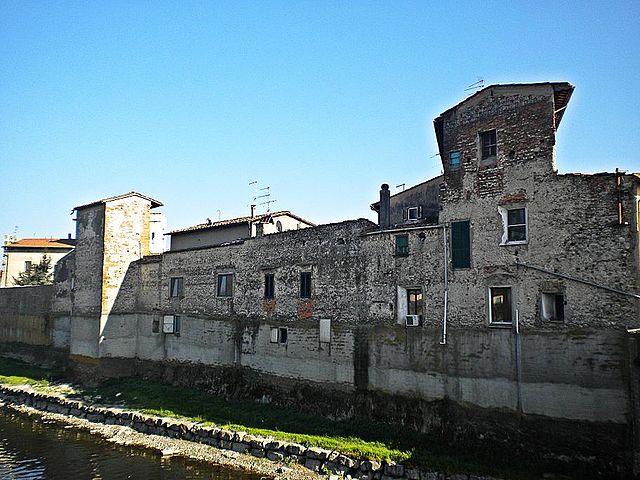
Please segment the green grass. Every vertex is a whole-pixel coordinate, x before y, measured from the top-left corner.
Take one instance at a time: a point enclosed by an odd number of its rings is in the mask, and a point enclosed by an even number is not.
[[[407,465],[440,472],[489,474],[510,479],[532,479],[541,477],[542,468],[528,464],[524,467],[518,464],[516,460],[501,452],[483,453],[466,450],[456,450],[441,444],[433,436],[397,426],[366,421],[332,421],[322,417],[272,405],[246,401],[228,401],[196,389],[178,387],[156,381],[137,378],[119,378],[108,380],[95,389],[70,388],[65,386],[62,390],[63,395],[89,396],[102,403],[119,403],[129,409],[151,414],[189,420],[241,431],[260,436],[271,436],[277,439],[335,450],[350,456],[380,460],[392,460]],[[51,372],[14,361],[0,358],[0,383],[32,385],[61,392],[53,381]]]
[[[36,387],[48,387],[52,376],[52,372],[47,370],[30,365],[16,360],[4,358],[0,358],[0,383],[12,385],[28,385]]]

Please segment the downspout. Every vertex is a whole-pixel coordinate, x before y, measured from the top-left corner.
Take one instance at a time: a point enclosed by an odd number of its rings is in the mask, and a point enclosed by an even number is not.
[[[447,228],[446,224],[442,224],[443,232],[443,259],[444,281],[444,297],[443,320],[442,337],[441,335],[440,345],[446,345],[447,341],[447,324],[448,302],[448,251],[447,232]]]
[[[519,311],[520,310],[516,309],[515,314],[515,345],[516,367],[517,391],[517,410],[521,413],[523,413],[522,396],[521,388],[522,378],[521,351],[521,343],[519,327]]]

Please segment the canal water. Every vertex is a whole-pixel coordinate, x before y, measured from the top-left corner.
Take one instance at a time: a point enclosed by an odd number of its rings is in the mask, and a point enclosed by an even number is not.
[[[178,457],[163,457],[130,447],[115,445],[89,433],[68,428],[60,424],[45,421],[0,410],[0,480],[44,479],[51,480],[72,480],[97,479],[104,480],[127,479],[154,480],[211,479],[234,480],[259,480],[259,476]]]

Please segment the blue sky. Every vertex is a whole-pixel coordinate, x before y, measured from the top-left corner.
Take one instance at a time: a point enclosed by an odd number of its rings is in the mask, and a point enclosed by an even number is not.
[[[75,230],[69,214],[73,206],[134,190],[161,200],[171,228],[247,214],[254,193],[249,182],[270,187],[273,210],[286,209],[319,223],[362,217],[374,218],[368,205],[377,199],[380,183],[411,185],[441,173],[432,122],[437,115],[472,93],[464,89],[481,77],[485,84],[566,80],[577,86],[558,133],[557,158],[560,172],[640,171],[640,1],[432,2],[394,1],[124,1],[90,2],[2,0],[0,10],[0,234],[18,233],[19,237],[64,235]]]

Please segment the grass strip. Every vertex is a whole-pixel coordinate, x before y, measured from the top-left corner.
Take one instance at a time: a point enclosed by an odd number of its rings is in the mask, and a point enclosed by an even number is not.
[[[63,391],[67,396],[90,398],[97,402],[119,404],[129,409],[155,415],[193,421],[262,436],[334,450],[353,457],[392,461],[423,469],[450,473],[489,474],[503,478],[527,480],[541,477],[543,468],[535,465],[518,465],[514,459],[500,452],[493,453],[455,450],[440,443],[429,434],[417,432],[399,426],[368,421],[333,421],[323,417],[273,405],[243,400],[229,401],[196,389],[188,389],[152,380],[137,378],[113,378],[92,389],[76,387]],[[13,360],[0,358],[0,382],[13,385],[24,384],[40,389],[60,391],[52,380],[56,378],[53,372]]]

